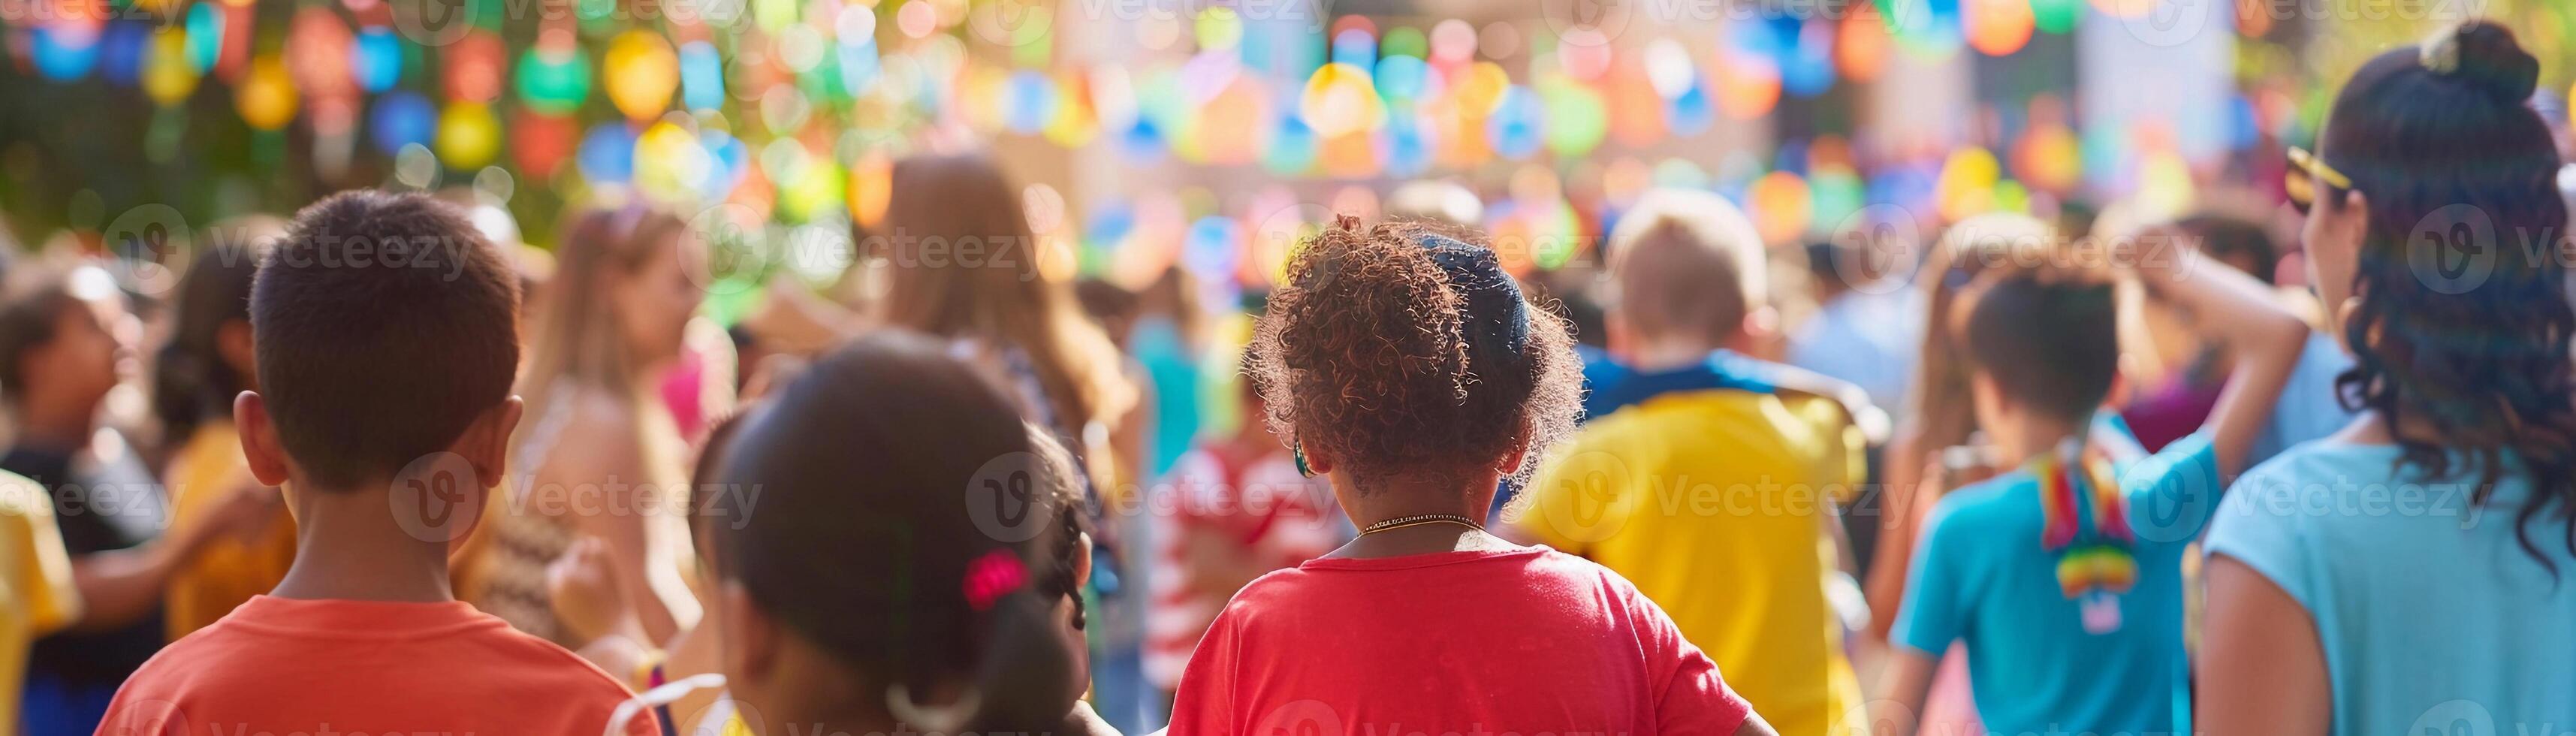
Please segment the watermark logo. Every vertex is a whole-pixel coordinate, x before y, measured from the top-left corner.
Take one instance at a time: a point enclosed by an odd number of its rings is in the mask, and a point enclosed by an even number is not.
[[[982,533],[997,541],[1016,544],[1033,539],[1049,526],[1043,514],[1044,491],[1041,487],[1047,467],[1041,457],[1031,452],[1011,452],[988,461],[971,476],[964,497],[970,519]]]
[[[395,477],[387,497],[394,519],[404,532],[421,541],[447,543],[462,538],[480,515],[483,492],[471,463],[456,453],[440,451],[423,456],[406,465]]]
[[[2451,295],[2466,293],[2484,284],[2494,272],[2504,247],[2498,237],[2498,229],[2492,217],[2484,209],[2463,203],[2443,206],[2423,217],[2407,236],[2410,241],[2406,249],[2409,269],[2421,284],[2436,292]]]

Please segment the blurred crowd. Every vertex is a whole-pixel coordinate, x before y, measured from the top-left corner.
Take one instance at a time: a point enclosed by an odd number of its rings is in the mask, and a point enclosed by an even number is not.
[[[1436,180],[1397,189],[1380,220],[1317,222],[1271,287],[1219,304],[1178,265],[1141,285],[1043,275],[1020,190],[987,153],[922,154],[894,164],[884,215],[828,289],[771,288],[729,325],[705,316],[716,243],[690,218],[608,195],[568,216],[551,251],[523,245],[506,215],[467,196],[342,192],[292,215],[217,223],[163,264],[92,258],[76,243],[10,259],[0,300],[0,395],[7,399],[0,530],[0,725],[30,734],[264,732],[956,733],[2384,733],[2576,723],[2576,565],[2576,396],[2560,133],[2529,105],[2540,64],[2502,26],[2473,22],[2374,59],[2343,86],[2315,148],[2280,151],[2286,181],[2223,182],[2184,218],[2153,218],[2117,202],[1965,217],[1918,241],[1884,227],[1774,248],[1735,204],[1702,189],[1649,190],[1562,269],[1508,269],[1480,227],[1474,190]]]

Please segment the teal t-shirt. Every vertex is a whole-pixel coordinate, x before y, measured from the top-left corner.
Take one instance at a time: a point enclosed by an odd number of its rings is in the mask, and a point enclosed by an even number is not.
[[[2270,580],[2309,611],[2318,632],[2331,682],[2333,733],[2351,735],[2576,734],[2576,558],[2567,551],[2566,523],[2545,512],[2527,527],[2534,546],[2557,569],[2556,577],[2516,541],[2517,514],[2532,498],[2521,476],[2505,473],[2484,505],[2473,501],[2474,471],[2449,480],[2430,480],[2396,465],[2401,451],[2394,445],[2362,445],[2327,439],[2298,445],[2245,473],[2231,489],[2205,544],[2209,554],[2234,558]]]
[[[1949,493],[1931,511],[1892,637],[1896,643],[1936,657],[1955,641],[1965,643],[1973,695],[1980,715],[1990,733],[2168,734],[2189,732],[2188,666],[2183,635],[2182,555],[2210,517],[2222,488],[2207,434],[2197,433],[2169,444],[2163,451],[2116,469],[2135,536],[2136,580],[2126,593],[2069,599],[2057,578],[2058,554],[2043,547],[2039,481],[2026,471],[2014,471]]]

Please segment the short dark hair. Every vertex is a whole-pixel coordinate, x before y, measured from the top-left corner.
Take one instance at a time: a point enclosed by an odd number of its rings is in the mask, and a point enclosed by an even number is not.
[[[704,525],[713,534],[716,575],[741,584],[758,608],[847,668],[869,692],[848,694],[861,704],[883,703],[885,687],[900,684],[919,694],[929,685],[966,677],[989,686],[1002,673],[1030,667],[1069,668],[1033,646],[1004,646],[1044,634],[1046,609],[1029,583],[1046,580],[1057,481],[1010,398],[933,338],[890,330],[866,336],[820,359],[751,415],[725,445],[715,484],[762,489],[756,494],[716,493],[702,512],[730,518],[732,523]],[[992,507],[1004,489],[1016,491],[1018,516]]]
[[[518,361],[517,278],[506,260],[454,206],[425,195],[358,190],[331,195],[298,213],[285,236],[261,262],[249,301],[259,385],[282,445],[316,485],[345,489],[393,474],[413,460],[449,447],[473,421],[508,398]]]
[[[5,294],[0,294],[0,392],[11,402],[19,401],[28,388],[22,365],[29,352],[52,341],[58,328],[61,316],[66,309],[76,304],[58,271],[40,275],[22,275],[6,286]]]
[[[2119,348],[2116,333],[2116,298],[2112,282],[2100,273],[2069,267],[2003,270],[1986,275],[1964,295],[1950,316],[1972,369],[1986,374],[2003,396],[2044,415],[2075,421],[2093,414],[2108,394],[2118,373]]]

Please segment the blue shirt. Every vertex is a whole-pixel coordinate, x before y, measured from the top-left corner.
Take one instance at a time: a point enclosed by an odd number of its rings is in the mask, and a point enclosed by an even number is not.
[[[2476,473],[2429,483],[2411,468],[2399,469],[2397,446],[2355,444],[2329,439],[2296,446],[2243,475],[2232,488],[2206,543],[2207,553],[2236,559],[2277,585],[2310,613],[2324,651],[2332,692],[2333,734],[2563,734],[2576,729],[2576,558],[2566,550],[2566,523],[2543,514],[2526,529],[2535,547],[2558,570],[2556,577],[2516,541],[2516,516],[2532,496],[2523,477],[2505,473],[2483,506],[2470,499]]]
[[[1931,511],[1892,637],[1896,643],[1936,657],[1956,641],[1965,643],[1974,700],[1991,733],[2188,733],[2189,727],[2188,666],[2183,638],[2184,600],[2180,563],[2185,550],[2211,515],[2221,486],[2207,433],[2196,433],[2171,443],[2161,452],[2118,468],[2119,482],[2127,497],[2137,575],[2131,589],[2095,605],[2117,611],[2116,627],[2097,634],[2087,629],[2087,616],[2104,617],[2065,595],[2057,577],[2057,554],[2042,547],[2043,517],[2036,478],[2020,469],[1949,493]]]
[[[2328,333],[2311,331],[2299,359],[2285,383],[2265,430],[2255,441],[2248,453],[2248,465],[2257,465],[2292,446],[2330,435],[2350,422],[2355,414],[2341,405],[2335,385],[2340,374],[2354,365],[2353,359],[2343,352],[2338,341]]]

